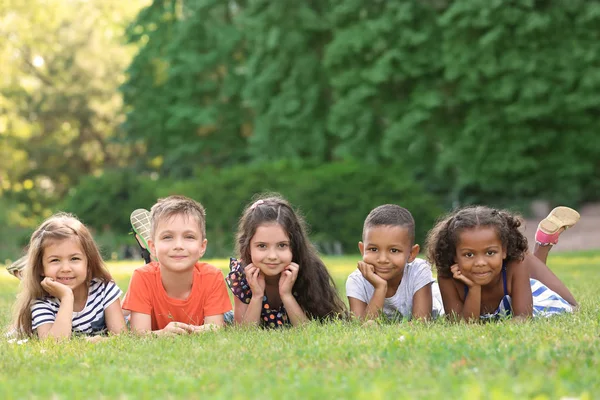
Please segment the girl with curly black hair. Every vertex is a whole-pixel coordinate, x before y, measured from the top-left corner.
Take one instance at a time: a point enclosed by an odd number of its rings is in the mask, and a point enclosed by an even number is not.
[[[428,258],[437,268],[439,284],[446,314],[461,320],[474,321],[481,319],[495,319],[510,316],[522,319],[534,316],[547,316],[563,312],[571,312],[578,305],[567,288],[544,264],[550,245],[556,243],[557,235],[575,222],[561,214],[556,219],[556,209],[541,223],[538,229],[550,233],[548,221],[552,221],[556,226],[552,243],[537,243],[534,254],[527,253],[528,247],[527,240],[518,228],[523,224],[520,217],[507,211],[483,206],[471,206],[454,211],[441,219],[429,233],[427,240]],[[549,236],[536,233],[536,239]]]

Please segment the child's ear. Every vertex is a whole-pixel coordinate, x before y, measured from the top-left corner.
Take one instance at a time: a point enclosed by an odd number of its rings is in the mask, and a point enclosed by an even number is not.
[[[503,260],[506,259],[507,255],[507,248],[505,247],[504,246],[502,250],[503,254]]]
[[[155,255],[156,253],[155,245],[153,239],[149,239],[148,242],[148,249],[152,255]]]
[[[362,257],[363,255],[364,257],[364,243],[361,241],[359,241],[358,244],[359,249]]]
[[[204,256],[207,246],[207,239],[204,239],[201,246],[200,253],[200,258]]]
[[[408,262],[413,262],[418,255],[420,251],[420,247],[418,244],[414,244],[416,245],[413,245],[410,252],[410,256]]]

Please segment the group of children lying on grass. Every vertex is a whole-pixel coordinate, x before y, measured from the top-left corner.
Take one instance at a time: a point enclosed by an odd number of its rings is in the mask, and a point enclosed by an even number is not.
[[[108,333],[117,334],[127,329],[140,334],[187,334],[220,328],[227,323],[275,328],[300,325],[308,321],[353,318],[369,321],[381,318],[430,320],[441,316],[470,322],[511,317],[518,320],[572,311],[578,306],[571,293],[546,265],[547,254],[563,230],[577,223],[580,214],[567,207],[557,207],[539,224],[533,253],[528,253],[527,240],[519,229],[522,220],[509,212],[482,206],[466,207],[450,213],[436,224],[427,237],[427,259],[437,268],[438,282],[433,279],[430,263],[417,257],[421,248],[415,241],[415,224],[410,211],[396,205],[382,205],[371,211],[364,222],[362,240],[358,245],[363,259],[345,282],[350,311],[339,296],[331,276],[308,237],[303,219],[283,197],[264,196],[247,207],[240,218],[236,238],[237,259],[230,259],[230,271],[224,280],[220,269],[200,261],[206,250],[205,209],[198,202],[180,195],[158,200],[150,211],[136,210],[131,217],[137,240],[146,251],[146,265],[135,270],[122,304],[120,300],[122,292],[113,280],[88,229],[74,216],[60,212],[44,221],[31,236],[27,255],[9,267],[9,271],[22,280],[15,308],[13,335],[45,338],[70,338],[73,334],[96,335]],[[234,306],[232,311],[227,285],[233,294]]]

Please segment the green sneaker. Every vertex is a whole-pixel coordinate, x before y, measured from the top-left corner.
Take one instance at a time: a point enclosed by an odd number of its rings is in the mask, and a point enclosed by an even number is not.
[[[144,248],[148,250],[148,242],[150,238],[150,231],[151,225],[150,212],[145,209],[136,209],[131,213],[130,220],[133,229],[135,233],[141,241],[140,245]]]
[[[135,236],[136,241],[141,249],[141,256],[145,261],[146,263],[150,263],[154,257],[152,257],[148,246],[148,242],[150,238],[150,231],[151,225],[150,212],[145,209],[135,209],[130,216],[130,220]]]

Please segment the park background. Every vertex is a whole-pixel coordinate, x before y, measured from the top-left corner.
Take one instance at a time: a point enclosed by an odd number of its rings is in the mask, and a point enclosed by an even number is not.
[[[455,207],[478,203],[508,208],[527,216],[526,235],[531,241],[538,220],[557,204],[580,209],[583,220],[564,234],[550,257],[548,266],[568,285],[582,306],[577,313],[518,324],[453,325],[441,318],[432,324],[382,324],[366,328],[356,321],[273,331],[232,328],[199,336],[143,339],[126,334],[94,345],[79,338],[66,342],[0,340],[0,399],[41,398],[332,398],[591,399],[600,394],[600,295],[597,289],[600,271],[600,0],[579,0],[0,0],[0,265],[20,257],[33,229],[56,210],[73,212],[92,229],[117,283],[125,291],[133,269],[141,265],[130,234],[129,215],[135,208],[150,208],[158,197],[185,193],[207,206],[208,260],[226,271],[238,217],[257,192],[279,191],[301,210],[343,298],[345,277],[355,268],[363,220],[371,208],[387,202],[406,206],[415,216],[419,242],[439,216]],[[0,325],[6,328],[19,283],[3,269],[0,273]]]
[[[530,217],[529,233],[550,208],[560,204],[586,210],[587,225],[574,231],[564,249],[600,248],[598,227],[600,190],[600,29],[600,5],[598,1],[352,0],[286,1],[144,0],[127,1],[69,0],[3,0],[0,5],[0,260],[12,261],[20,256],[34,227],[58,209],[74,213],[92,228],[107,260],[132,256],[129,215],[135,208],[149,208],[158,197],[176,193],[191,196],[206,205],[210,258],[232,255],[232,239],[241,210],[260,191],[279,191],[304,213],[313,239],[323,254],[355,254],[365,215],[376,205],[396,202],[414,213],[420,242],[437,217],[454,207],[479,203],[509,208]]]

